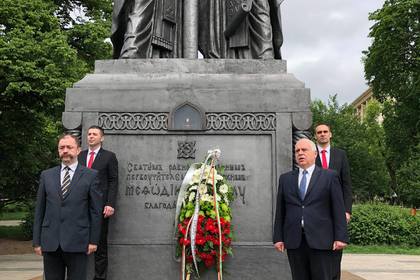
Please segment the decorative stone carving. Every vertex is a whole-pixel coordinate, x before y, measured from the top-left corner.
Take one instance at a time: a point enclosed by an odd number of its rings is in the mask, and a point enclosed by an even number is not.
[[[276,115],[273,113],[207,113],[207,130],[228,130],[251,131],[274,131],[276,128]]]
[[[210,131],[218,131],[222,130],[231,131],[276,131],[276,114],[272,113],[208,113],[205,115],[206,119],[206,126],[205,130]],[[169,113],[100,113],[98,124],[105,130],[130,130],[168,130],[168,125]],[[195,130],[193,129],[181,129],[182,130]],[[192,126],[192,120],[188,120],[190,121]]]
[[[180,158],[188,159],[190,158],[195,159],[195,153],[197,149],[195,148],[196,144],[196,141],[186,141],[182,142],[178,142],[178,154],[177,158],[179,159]]]
[[[168,113],[99,113],[99,125],[105,130],[167,130],[168,126]]]

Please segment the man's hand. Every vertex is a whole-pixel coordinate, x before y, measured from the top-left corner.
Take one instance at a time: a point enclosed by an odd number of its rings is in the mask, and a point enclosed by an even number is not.
[[[114,208],[110,206],[105,206],[103,212],[104,218],[107,218],[113,215],[114,213]]]
[[[348,212],[346,212],[345,215],[346,215],[346,219],[347,223],[349,223],[351,218],[351,214]]]
[[[274,244],[274,246],[278,251],[283,252],[284,252],[284,242],[278,242]]]
[[[97,251],[97,245],[93,244],[89,244],[88,246],[88,250],[87,250],[86,254],[89,255]]]
[[[336,250],[340,250],[346,247],[347,245],[348,244],[340,241],[334,241],[333,245],[333,249],[334,251]]]
[[[34,251],[36,255],[41,256],[42,256],[42,251],[41,246],[36,246],[38,247],[34,247]]]

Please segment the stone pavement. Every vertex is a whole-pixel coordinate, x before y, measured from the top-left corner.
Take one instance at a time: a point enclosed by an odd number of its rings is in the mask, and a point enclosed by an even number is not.
[[[402,279],[407,280],[420,280],[420,256],[406,255],[394,255],[372,254],[344,254],[342,264],[342,269],[356,275],[368,280],[398,280]]]
[[[0,220],[0,226],[17,226],[21,224],[23,222],[19,220]]]
[[[343,275],[342,280],[402,280],[420,280],[420,256],[400,255],[344,254],[342,266],[343,270]],[[42,258],[33,254],[25,254],[23,255],[6,255],[0,256],[0,280],[42,280]]]
[[[33,279],[42,275],[42,268],[43,270],[42,262],[42,258],[34,254],[25,254],[21,255],[0,255],[0,280],[26,280]]]

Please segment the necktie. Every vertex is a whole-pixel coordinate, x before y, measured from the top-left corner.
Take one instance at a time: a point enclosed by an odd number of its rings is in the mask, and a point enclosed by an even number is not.
[[[324,169],[328,169],[328,167],[326,155],[326,151],[324,148],[321,152],[322,158],[322,166]]]
[[[91,168],[94,160],[95,153],[93,150],[91,153],[90,151],[90,156],[87,167],[90,168]]]
[[[309,171],[305,170],[303,171],[303,175],[299,185],[299,192],[301,200],[304,200],[306,190],[306,186],[307,178],[306,176],[308,172]]]
[[[68,192],[70,185],[70,175],[69,170],[71,169],[67,166],[63,169],[65,170],[65,174],[62,182],[61,189],[62,198],[64,199],[68,193]]]

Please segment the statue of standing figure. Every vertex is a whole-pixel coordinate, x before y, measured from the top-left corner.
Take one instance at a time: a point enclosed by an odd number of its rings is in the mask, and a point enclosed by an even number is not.
[[[114,0],[113,18],[111,39],[114,47],[113,54],[113,58],[171,58],[180,57],[182,37],[181,39],[182,16],[181,2],[177,0]]]
[[[261,59],[281,59],[280,49],[283,42],[280,5],[284,0],[199,0],[197,13],[198,19],[198,48],[205,58]],[[182,27],[183,1],[175,0],[114,0],[114,8],[111,40],[114,46],[114,58],[182,58]]]

